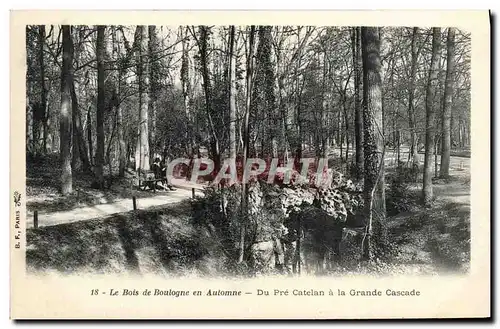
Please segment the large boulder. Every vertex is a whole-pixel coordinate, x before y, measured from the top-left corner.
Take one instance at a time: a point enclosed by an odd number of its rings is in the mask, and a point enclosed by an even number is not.
[[[257,242],[251,245],[250,249],[249,258],[249,264],[256,275],[263,274],[273,274],[282,272],[285,257],[283,248],[279,239],[274,239],[272,240]]]

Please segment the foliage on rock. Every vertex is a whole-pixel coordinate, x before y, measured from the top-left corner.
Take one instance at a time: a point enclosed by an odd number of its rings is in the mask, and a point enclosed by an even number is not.
[[[239,232],[242,224],[247,227],[245,240],[250,266],[257,267],[261,270],[269,267],[274,254],[270,249],[276,248],[276,241],[282,239],[291,242],[297,238],[295,221],[300,217],[304,227],[313,232],[313,236],[323,230],[340,230],[345,224],[349,215],[353,215],[362,208],[361,186],[355,184],[340,173],[331,170],[327,173],[331,178],[328,187],[319,187],[308,185],[306,180],[298,180],[292,181],[288,184],[269,184],[265,179],[251,180],[248,185],[248,212],[244,223],[241,219],[243,218],[241,196],[242,186],[237,184],[221,188],[210,187],[205,190],[205,196],[193,201],[194,216],[199,222],[216,228],[224,238],[228,249],[235,252],[239,246],[240,238]],[[325,241],[311,241],[312,244],[325,244]],[[310,175],[309,181],[316,178]],[[258,255],[265,255],[264,259]]]

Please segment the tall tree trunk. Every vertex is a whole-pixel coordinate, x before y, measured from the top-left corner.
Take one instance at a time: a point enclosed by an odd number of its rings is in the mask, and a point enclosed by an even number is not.
[[[280,121],[280,128],[281,135],[280,135],[282,143],[281,147],[284,152],[284,157],[286,163],[289,159],[289,151],[288,128],[287,119],[288,115],[286,107],[284,105],[284,94],[285,90],[284,81],[284,74],[287,70],[287,68],[283,68],[283,74],[280,66],[282,55],[281,46],[282,48],[283,41],[279,41],[278,45],[275,49],[276,63],[277,69],[276,80],[277,92],[278,96],[277,101],[277,108],[281,116]]]
[[[149,80],[147,52],[148,52],[148,32],[144,26],[137,26],[136,37],[139,38],[138,67],[139,104],[139,118],[138,135],[136,153],[136,169],[146,171],[150,169],[149,156],[149,145],[148,122],[148,117],[149,99],[148,95],[149,89]]]
[[[60,122],[60,155],[62,172],[61,173],[61,192],[64,196],[72,193],[72,171],[71,164],[72,156],[71,152],[72,144],[72,128],[71,105],[71,82],[72,60],[72,51],[73,45],[70,31],[71,27],[68,25],[62,25],[62,38],[63,55],[61,75],[61,99]]]
[[[459,114],[457,122],[457,135],[459,149],[463,147],[463,140],[461,124],[462,122],[461,115]]]
[[[246,104],[244,120],[243,151],[243,164],[245,165],[249,155],[250,132],[249,131],[249,120],[251,104],[251,99],[253,82],[254,60],[255,27],[253,24],[250,28],[249,43],[249,48],[247,60],[246,85]],[[238,263],[242,263],[244,259],[245,238],[248,213],[248,186],[243,178],[242,183],[242,201],[241,210],[242,208],[240,235],[240,248],[239,252]]]
[[[35,111],[36,97],[34,96],[36,92],[35,87],[31,82],[30,76],[32,71],[34,72],[36,65],[29,53],[30,52],[26,52],[26,110],[26,148],[27,156],[35,155],[35,135],[34,131],[35,125]],[[25,29],[26,45],[27,46],[33,43],[32,28],[31,26],[27,25]]]
[[[464,125],[464,131],[467,142],[466,145],[468,147],[470,147],[470,129],[469,122],[467,119],[467,124]]]
[[[73,136],[74,139],[73,144],[73,170],[82,166],[83,171],[87,172],[91,172],[91,167],[88,156],[87,144],[86,144],[83,133],[82,128],[80,113],[76,91],[74,78],[72,80],[71,89],[73,129],[74,129]]]
[[[442,118],[442,142],[441,155],[440,176],[443,178],[449,176],[450,154],[451,142],[451,122],[452,102],[454,82],[455,51],[455,28],[448,28],[447,45],[447,66],[445,82],[444,100],[444,104]]]
[[[320,147],[320,152],[318,155],[318,157],[326,158],[328,151],[326,145],[326,141],[327,135],[325,132],[325,128],[328,124],[327,120],[328,98],[326,94],[328,90],[327,85],[328,70],[327,59],[328,57],[327,50],[325,50],[322,55],[323,60],[322,65],[322,73],[321,84],[322,88],[321,95],[321,100],[319,122],[317,134],[319,139],[318,144]]]
[[[355,133],[356,155],[355,159],[356,163],[356,173],[358,179],[363,177],[364,160],[363,135],[363,111],[361,105],[361,83],[362,71],[361,73],[362,65],[361,46],[360,27],[354,27],[352,31],[352,41],[353,63],[354,70],[355,106]]]
[[[194,136],[193,125],[194,117],[191,108],[191,85],[190,81],[189,60],[189,51],[188,53],[189,43],[187,37],[187,28],[185,29],[186,33],[181,35],[182,41],[182,47],[181,70],[181,83],[182,87],[183,97],[186,119],[186,132],[185,137],[187,145],[187,153],[191,156],[195,157],[195,150],[194,150],[196,142]],[[183,29],[181,26],[181,34]]]
[[[423,188],[422,195],[423,203],[427,205],[431,202],[433,197],[432,184],[432,154],[434,145],[435,131],[435,103],[434,101],[436,89],[438,82],[438,75],[440,51],[440,45],[441,33],[440,28],[433,28],[432,51],[431,61],[426,93],[426,129],[425,150],[424,169]]]
[[[383,121],[381,67],[380,48],[380,40],[379,27],[362,27],[363,83],[363,93],[364,105],[363,109],[364,129],[364,210],[367,221],[365,243],[363,247],[363,255],[365,259],[373,259],[373,248],[371,238],[373,232],[377,242],[382,245],[387,242],[387,230],[385,220],[386,215],[384,177],[384,158],[385,150]]]
[[[76,118],[78,109],[78,105],[74,83],[74,79],[72,79],[71,91],[72,111],[72,136],[73,140],[72,149],[72,171],[75,172],[80,171],[82,164],[79,151],[79,144],[77,129],[77,120]]]
[[[89,161],[91,165],[92,166],[93,166],[95,162],[94,157],[93,147],[92,130],[92,126],[91,105],[88,106],[87,115],[86,125],[87,129],[87,137],[89,149]]]
[[[454,111],[450,111],[450,146],[451,144],[450,150],[451,152],[451,148],[455,148],[456,144],[456,133],[455,135],[456,127],[456,113],[455,115]]]
[[[300,79],[298,77],[297,79],[297,95],[298,101],[296,102],[297,112],[297,125],[296,146],[295,155],[296,159],[300,160],[302,157],[302,141],[303,137],[302,128],[302,93],[305,82],[303,82],[301,87],[299,87],[299,83]],[[299,63],[298,65],[299,67],[301,62],[299,58]],[[298,69],[295,70],[296,75],[297,77],[297,73]]]
[[[105,26],[98,26],[97,29],[96,52],[97,62],[97,99],[96,122],[96,157],[95,162],[96,166],[95,168],[96,182],[99,188],[104,188],[104,160],[105,145],[104,122],[105,100],[104,70],[105,48]]]
[[[444,96],[445,92],[445,83],[446,71],[445,67],[446,63],[446,59],[440,58],[439,62],[438,77],[438,83],[435,94],[434,99],[435,97],[435,120],[436,120],[434,125],[435,129],[434,143],[436,144],[436,148],[437,154],[441,154],[441,145],[442,147],[441,137],[442,119],[443,115],[445,100]],[[438,162],[436,162],[434,167],[438,167]]]
[[[438,147],[440,143],[440,136],[435,136],[434,147],[434,153],[433,151],[434,159],[434,177],[437,178],[438,176],[438,154],[439,152]]]
[[[44,69],[43,64],[43,46],[45,29],[40,27],[39,26],[37,42],[38,48],[36,54],[36,61],[31,58],[27,58],[28,72],[34,72],[38,69],[40,69],[40,73],[38,75],[38,79],[32,91],[36,91],[36,97],[33,97],[33,102],[31,108],[33,116],[31,121],[32,125],[31,128],[33,140],[32,149],[33,154],[36,155],[43,153],[43,142],[44,138],[43,133],[43,122],[45,114],[45,109],[42,104],[44,95],[44,82],[42,81],[42,77]],[[34,40],[29,40],[26,42],[34,42]]]
[[[40,83],[41,101],[40,105],[42,125],[43,132],[42,149],[43,153],[47,154],[50,147],[49,144],[50,129],[49,124],[49,116],[47,98],[47,89],[45,83],[45,74],[44,51],[44,46],[46,34],[45,31],[45,25],[39,25],[39,41],[38,39],[39,46],[39,51],[38,55],[40,71]]]
[[[29,95],[32,95],[32,91],[28,90],[27,92],[26,101],[26,149],[27,155],[29,154],[33,154],[34,152],[34,148],[33,127],[33,105],[29,99]]]
[[[117,140],[118,162],[118,177],[124,177],[126,168],[128,163],[127,150],[124,137],[123,120],[123,112],[120,99],[122,82],[123,76],[126,70],[121,65],[118,69],[118,75],[116,80],[116,84],[114,89],[114,93],[113,97],[116,108],[116,118]],[[113,58],[118,58],[120,53],[120,45],[121,39],[116,28],[112,31],[113,53]],[[127,53],[127,58],[129,58]]]
[[[464,124],[464,120],[461,116],[460,118],[459,121],[459,132],[460,148],[464,148],[466,143],[465,141]]]
[[[400,130],[397,130],[396,136],[397,136],[396,140],[397,150],[396,148],[397,154],[397,165],[399,168],[399,164],[401,160],[400,147],[401,143],[400,138],[400,134],[401,136]]]
[[[340,159],[342,162],[343,158],[343,153],[344,135],[344,117],[342,114],[342,110],[340,109],[338,110],[339,124],[339,135],[340,153]]]
[[[346,166],[346,170],[348,166],[349,150],[349,120],[348,115],[346,97],[347,99],[346,92],[344,89],[343,102],[344,117],[345,131],[346,150],[345,154]]]
[[[71,102],[73,117],[73,157],[71,165],[73,172],[82,169],[88,173],[91,169],[89,164],[87,152],[87,147],[84,139],[81,125],[80,110],[78,107],[78,99],[76,91],[78,86],[72,73],[71,78]],[[75,35],[78,41],[77,45],[73,50],[72,56],[76,66],[79,66],[80,55],[82,51],[82,40],[84,36],[84,30],[78,27],[73,27],[76,31]]]
[[[418,58],[418,51],[416,46],[416,42],[418,34],[418,27],[414,27],[413,30],[411,45],[411,55],[412,53],[411,62],[410,79],[408,91],[408,109],[410,136],[411,136],[410,143],[410,149],[409,151],[412,156],[413,165],[418,165],[419,161],[418,152],[418,137],[416,129],[415,114],[414,103],[415,81],[417,68]]]
[[[341,117],[340,112],[341,111],[337,110],[337,114],[336,127],[336,138],[335,138],[337,146],[338,145],[340,144],[341,151],[342,149],[341,140]],[[342,151],[340,153],[342,158]]]
[[[233,24],[230,28],[229,45],[230,49],[229,58],[230,62],[229,69],[230,73],[229,102],[230,107],[229,118],[230,121],[229,126],[229,151],[231,159],[236,159],[236,68],[235,45],[235,27]]]
[[[205,95],[206,108],[209,125],[211,140],[210,140],[212,156],[214,160],[214,169],[217,173],[221,166],[220,151],[219,141],[214,123],[212,114],[213,110],[212,97],[212,93],[210,79],[210,75],[208,67],[208,47],[209,27],[205,26],[200,26],[199,30],[200,32],[200,58],[203,82],[203,84]]]
[[[157,96],[160,90],[159,85],[160,64],[158,57],[158,43],[156,31],[156,28],[153,24],[148,27],[148,33],[149,37],[148,44],[149,73],[149,115],[151,115],[151,119],[150,126],[148,127],[150,143],[149,142],[150,158],[153,161],[152,157],[154,157],[157,151],[156,146],[156,132],[157,110]]]
[[[117,110],[117,131],[118,147],[119,151],[118,155],[119,161],[119,177],[124,177],[128,159],[127,156],[127,152],[125,143],[123,130],[122,126],[123,122],[123,111],[120,105],[118,105]]]
[[[279,114],[278,109],[276,106],[276,99],[274,89],[274,85],[275,75],[271,57],[272,47],[272,26],[259,26],[259,47],[257,57],[259,59],[260,63],[258,67],[262,66],[264,82],[263,80],[264,103],[265,105],[263,109],[267,113],[268,119],[268,131],[271,155],[276,159],[278,156],[278,139],[279,135],[278,131],[279,127]]]

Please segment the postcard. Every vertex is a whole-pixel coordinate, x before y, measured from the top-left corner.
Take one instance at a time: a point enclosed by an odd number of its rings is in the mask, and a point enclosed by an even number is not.
[[[375,10],[369,11],[10,11],[11,133],[10,172],[10,255],[11,319],[372,319],[487,318],[491,317],[490,274],[490,16],[488,11]]]

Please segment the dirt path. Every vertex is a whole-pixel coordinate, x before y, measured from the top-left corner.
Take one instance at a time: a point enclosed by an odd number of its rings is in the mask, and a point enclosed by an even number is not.
[[[126,212],[133,210],[133,203],[132,199],[125,199],[115,202],[85,207],[81,207],[66,211],[50,212],[48,213],[38,212],[38,227],[51,226],[61,224],[93,219],[100,217],[106,217],[114,214]],[[155,194],[151,192],[152,197],[142,198],[137,198],[136,205],[138,209],[145,209],[156,206],[175,203],[188,199],[192,197],[192,188],[195,188],[195,195],[202,195],[201,186],[178,180],[172,183],[177,189],[173,191],[159,191]],[[33,228],[33,212],[28,212],[26,222],[27,228]]]
[[[467,183],[470,182],[470,173],[471,171],[469,158],[456,157],[452,156],[450,159],[450,173],[451,179],[445,182],[441,180],[435,181],[433,185],[433,192],[437,203],[452,203],[461,204],[465,206],[470,206],[470,185]],[[417,188],[421,189],[421,184],[419,184]]]
[[[433,184],[433,190],[435,198],[431,209],[422,209],[413,212],[403,213],[388,219],[389,230],[393,240],[399,247],[400,253],[396,261],[403,264],[413,264],[423,268],[428,267],[430,273],[446,271],[464,273],[468,271],[470,259],[470,160],[462,157],[451,157],[450,170],[450,179],[446,180],[438,179]],[[419,184],[414,188],[420,193],[423,185]]]

